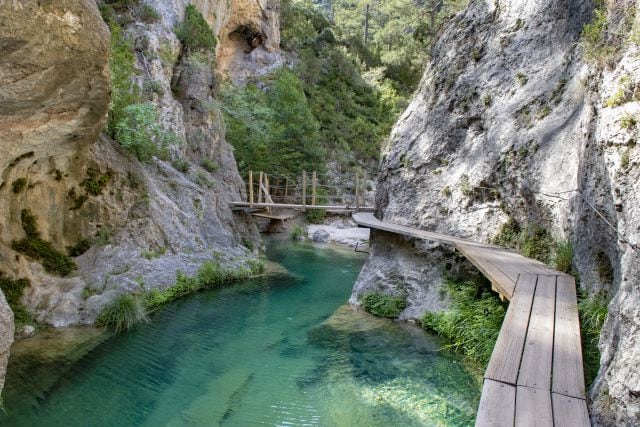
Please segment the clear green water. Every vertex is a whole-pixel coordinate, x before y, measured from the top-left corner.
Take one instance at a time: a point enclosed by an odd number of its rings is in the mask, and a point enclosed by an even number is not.
[[[125,334],[110,338],[71,364],[17,356],[12,359],[4,397],[7,414],[0,418],[0,426],[266,426],[417,426],[473,424],[480,391],[477,383],[456,357],[441,349],[437,340],[416,328],[373,317],[343,305],[365,259],[359,254],[271,240],[268,250],[269,258],[284,265],[292,274],[251,280],[228,289],[198,293],[171,304],[154,314],[151,322]]]

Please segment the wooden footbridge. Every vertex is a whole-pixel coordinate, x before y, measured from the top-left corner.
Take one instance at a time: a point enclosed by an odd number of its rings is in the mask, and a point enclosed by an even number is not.
[[[242,210],[258,217],[282,220],[287,219],[302,211],[313,210],[322,210],[333,213],[373,212],[374,208],[367,205],[369,191],[365,172],[357,171],[351,175],[322,175],[314,171],[309,177],[305,170],[300,177],[278,174],[256,173],[249,171],[248,176],[246,201],[235,201],[230,203],[232,210]]]
[[[353,218],[360,226],[451,245],[458,250],[491,281],[493,289],[510,302],[500,332],[484,377],[482,393],[475,426],[542,426],[575,427],[590,426],[585,394],[580,334],[575,283],[573,277],[551,269],[538,261],[527,258],[511,250],[381,221],[369,213],[354,213]]]

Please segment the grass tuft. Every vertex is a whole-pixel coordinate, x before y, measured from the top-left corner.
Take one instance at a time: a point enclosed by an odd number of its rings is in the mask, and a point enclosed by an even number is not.
[[[6,299],[9,306],[13,312],[14,316],[14,320],[16,328],[23,325],[32,324],[35,322],[32,315],[27,310],[20,300],[22,296],[24,289],[30,285],[29,279],[21,279],[13,280],[6,277],[3,272],[0,272],[0,287]]]
[[[138,324],[148,321],[144,306],[141,300],[136,296],[129,294],[124,294],[103,309],[96,320],[96,325],[109,327],[113,329],[117,332],[130,329]]]
[[[579,296],[578,308],[580,320],[585,380],[588,388],[591,385],[599,370],[600,364],[600,351],[598,345],[601,331],[608,313],[607,309],[608,299],[604,293],[597,293],[590,296]]]
[[[444,338],[452,349],[461,353],[475,365],[479,367],[485,367],[490,358],[506,312],[506,304],[501,303],[497,295],[489,288],[488,284],[471,281],[459,281],[448,279],[445,286],[451,301],[450,309],[446,312],[434,313],[426,313],[421,320],[422,327]]]
[[[569,274],[572,272],[574,249],[573,245],[570,240],[562,240],[557,242],[555,252],[554,267],[555,265],[556,270]]]

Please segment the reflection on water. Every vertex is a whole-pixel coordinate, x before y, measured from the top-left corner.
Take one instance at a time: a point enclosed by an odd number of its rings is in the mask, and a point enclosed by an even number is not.
[[[7,415],[0,418],[0,426],[208,426],[213,425],[236,426],[268,425],[375,426],[472,425],[479,396],[479,386],[457,358],[440,349],[438,341],[415,327],[376,318],[344,305],[365,258],[360,254],[274,240],[269,242],[268,258],[284,265],[292,274],[264,277],[222,290],[202,292],[175,302],[152,315],[152,321],[130,333],[112,337],[90,351],[90,344],[78,345],[73,357],[47,354],[27,350],[13,354],[4,397]]]

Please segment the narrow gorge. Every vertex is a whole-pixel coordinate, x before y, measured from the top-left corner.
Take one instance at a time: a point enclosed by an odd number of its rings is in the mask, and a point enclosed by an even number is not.
[[[590,423],[597,426],[631,426],[640,424],[640,293],[640,159],[636,142],[640,132],[640,0],[393,0],[388,2],[284,0],[0,0],[0,392],[6,382],[0,425],[78,425],[91,415],[87,425],[414,425],[471,425],[477,415],[484,373],[510,304],[488,276],[451,244],[375,229],[357,228],[359,211],[370,211],[382,222],[508,249],[575,280]]]

